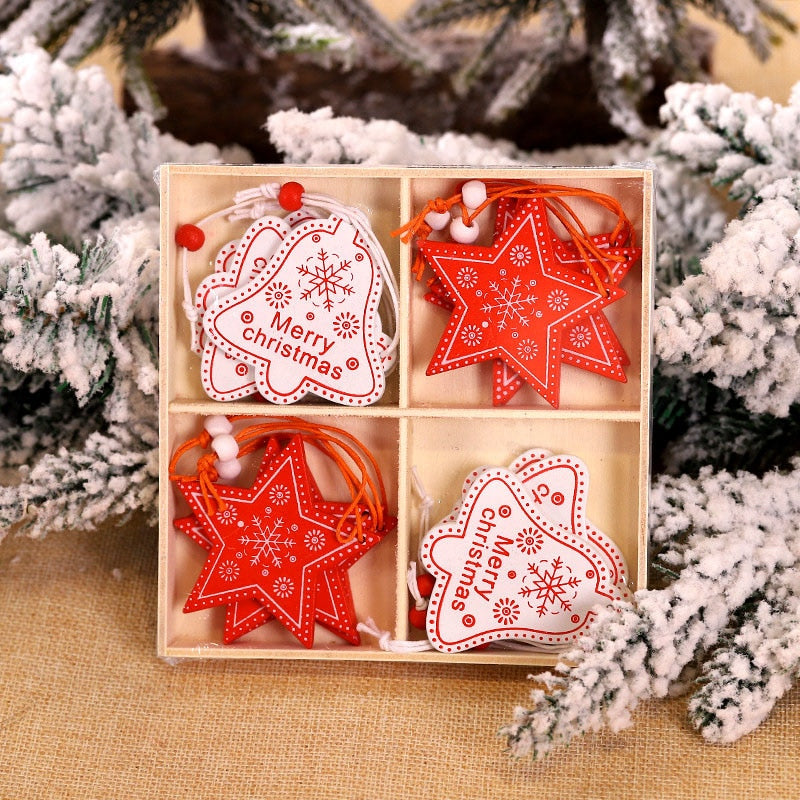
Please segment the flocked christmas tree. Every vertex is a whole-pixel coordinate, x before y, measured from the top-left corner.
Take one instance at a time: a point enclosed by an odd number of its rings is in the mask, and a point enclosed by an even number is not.
[[[703,673],[688,706],[692,721],[711,741],[730,741],[755,728],[799,674],[798,571],[800,564],[800,449],[797,327],[800,308],[800,89],[784,107],[721,87],[683,84],[669,91],[663,113],[666,129],[651,143],[546,155],[521,153],[513,145],[453,134],[422,138],[395,122],[335,118],[328,112],[274,114],[268,122],[269,135],[288,160],[321,163],[607,163],[651,158],[659,165],[656,349],[659,358],[654,379],[657,469],[652,492],[652,537],[664,583],[601,615],[586,637],[534,696],[504,729],[511,753],[540,756],[579,733],[605,725],[623,728],[640,699],[661,696],[699,672]],[[151,178],[157,163],[244,159],[209,146],[190,147],[158,131],[146,112],[125,117],[98,69],[76,71],[31,45],[20,45],[6,56],[6,73],[0,77],[0,114],[5,152],[0,171],[4,191],[0,248],[0,383],[4,466],[17,468],[17,481],[0,488],[2,533],[21,523],[31,535],[89,527],[139,509],[154,514],[157,472],[156,353],[157,189]],[[767,4],[739,3],[738,27],[760,40]],[[740,218],[728,224],[712,184],[725,184],[741,208]],[[77,19],[95,4],[75,3]],[[16,12],[51,4],[16,3]],[[581,7],[559,4],[577,16]]]
[[[0,77],[0,103],[5,151],[0,174],[5,193],[3,213],[6,228],[0,252],[0,339],[2,360],[3,428],[9,440],[2,453],[6,464],[19,464],[19,484],[0,488],[0,520],[4,534],[13,523],[24,521],[33,536],[50,530],[90,528],[109,517],[144,508],[152,517],[156,493],[158,428],[154,400],[157,390],[158,193],[152,178],[154,168],[165,160],[212,161],[222,158],[216,147],[189,147],[158,131],[144,112],[127,118],[116,105],[110,85],[99,67],[77,71],[32,46],[7,59],[8,72]]]
[[[231,63],[245,63],[257,56],[271,56],[282,51],[322,53],[343,58],[351,56],[355,47],[352,37],[359,34],[404,62],[423,65],[428,57],[413,41],[385,20],[367,0],[274,0],[256,3],[241,0],[153,0],[17,0],[0,7],[0,24],[5,30],[0,39],[0,52],[12,53],[29,36],[68,63],[75,64],[104,43],[119,50],[128,87],[140,106],[152,110],[153,100],[140,59],[141,54],[170,29],[196,5],[204,24],[214,58]]]
[[[463,92],[481,78],[498,52],[524,23],[532,20],[540,25],[541,41],[522,58],[487,110],[489,118],[499,119],[525,105],[542,84],[573,52],[572,40],[577,30],[582,29],[593,84],[601,104],[609,113],[612,123],[630,136],[640,136],[645,132],[636,107],[653,86],[655,70],[662,69],[674,78],[697,77],[702,69],[698,57],[688,44],[686,7],[696,6],[722,19],[745,38],[759,57],[765,58],[780,28],[792,28],[792,23],[776,5],[764,0],[745,2],[734,0],[659,2],[652,0],[513,0],[507,2],[487,2],[483,0],[417,0],[406,14],[405,25],[410,32],[449,26],[467,20],[490,19],[494,24],[477,50],[462,68],[455,80]]]

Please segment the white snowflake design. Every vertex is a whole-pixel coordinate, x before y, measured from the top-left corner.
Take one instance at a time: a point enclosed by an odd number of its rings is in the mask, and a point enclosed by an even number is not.
[[[552,289],[547,296],[547,306],[552,310],[558,312],[564,311],[568,308],[570,301],[568,293],[563,289]]]
[[[332,255],[321,248],[316,254],[308,259],[305,264],[298,267],[298,272],[309,279],[301,294],[301,299],[310,301],[329,312],[333,308],[334,304],[343,302],[348,296],[353,294],[354,290],[351,285],[353,278],[350,260],[340,260],[337,255]]]
[[[220,576],[224,581],[231,582],[238,579],[240,572],[239,564],[234,560],[229,559],[219,564],[217,569]]]
[[[282,282],[278,281],[268,285],[264,290],[264,296],[268,305],[273,308],[282,309],[288,306],[292,300],[292,292],[289,286]]]
[[[268,496],[270,501],[277,506],[283,506],[287,504],[291,497],[290,487],[285,484],[276,484],[269,488]]]
[[[516,275],[506,286],[494,281],[490,283],[489,287],[493,295],[489,301],[483,304],[481,308],[485,314],[495,314],[498,330],[504,330],[510,322],[515,320],[524,326],[528,325],[530,309],[534,306],[538,298],[532,294],[524,294],[524,289],[520,288],[523,281]]]
[[[571,610],[571,604],[577,595],[581,580],[572,574],[571,569],[563,563],[560,557],[555,557],[550,564],[546,558],[537,564],[528,564],[528,574],[523,579],[523,583],[531,576],[532,586],[524,586],[518,593],[527,600],[530,607],[535,609],[540,617],[550,614],[556,615],[562,612]],[[533,605],[532,601],[538,601],[537,605]]]
[[[283,576],[279,576],[273,583],[273,593],[280,598],[286,598],[290,596],[294,590],[294,582],[289,577]]]
[[[519,619],[520,613],[520,605],[512,598],[501,598],[496,601],[493,607],[493,616],[498,623],[508,626],[512,625]]]
[[[512,264],[518,267],[522,267],[526,266],[530,263],[532,256],[531,250],[527,245],[517,244],[510,249],[509,254],[509,259]]]
[[[478,280],[478,271],[473,267],[468,265],[460,268],[456,275],[456,282],[459,287],[467,289],[474,288]]]
[[[266,520],[258,516],[254,516],[252,520],[252,526],[238,539],[249,551],[251,565],[258,565],[262,563],[262,559],[269,560],[271,566],[281,567],[284,559],[288,557],[295,545],[295,541],[291,536],[291,531],[286,529],[283,519],[279,518]]]
[[[317,528],[316,528],[310,530],[305,534],[304,539],[305,546],[309,551],[316,552],[323,548],[325,543],[323,531]]]
[[[568,336],[570,345],[576,348],[586,348],[591,342],[593,338],[593,334],[589,327],[582,325],[576,325],[570,332]]]
[[[520,531],[515,538],[515,544],[520,551],[527,555],[531,555],[540,551],[544,545],[544,535],[539,531],[532,528],[527,528]]]
[[[335,334],[341,338],[346,339],[350,339],[357,335],[360,330],[360,321],[356,315],[348,311],[344,311],[336,316],[333,321],[332,326]]]
[[[539,345],[535,340],[528,338],[519,342],[517,346],[517,353],[520,358],[524,360],[530,360],[536,357],[539,352]]]
[[[475,325],[466,325],[462,330],[460,336],[463,343],[471,347],[478,346],[481,342],[483,338],[483,332],[479,326]]]
[[[224,526],[228,526],[237,522],[238,518],[237,508],[231,504],[227,504],[224,510],[216,512],[215,519]]]

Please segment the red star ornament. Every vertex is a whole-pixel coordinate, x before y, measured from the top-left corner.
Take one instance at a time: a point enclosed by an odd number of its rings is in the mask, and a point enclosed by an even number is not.
[[[356,646],[361,644],[350,587],[345,568],[339,570],[321,574],[316,587],[317,622]],[[227,605],[223,637],[224,643],[229,644],[248,632],[267,623],[273,617],[257,599],[246,599]],[[207,551],[212,550],[212,543],[206,535],[201,524],[193,514],[173,521],[174,526],[188,536]],[[270,465],[281,451],[276,438],[269,438],[262,461]],[[322,497],[310,471],[307,471],[309,492],[316,499],[322,501]]]
[[[318,580],[316,588],[316,621],[351,644],[358,646],[361,641],[357,628],[357,623],[350,586],[345,565],[340,569],[322,573]],[[229,644],[245,634],[269,622],[273,617],[257,599],[246,599],[227,605],[223,638],[224,644]],[[212,550],[212,543],[205,534],[201,525],[193,514],[173,521],[174,525],[207,551]]]
[[[316,622],[357,647],[361,641],[357,628],[357,622],[347,570],[352,564],[343,564],[340,569],[322,573],[316,587]],[[227,605],[223,638],[224,643],[229,644],[245,634],[270,621],[273,617],[257,599],[238,601]],[[212,545],[199,522],[193,515],[174,520],[173,524],[207,551],[212,550]],[[273,459],[279,455],[280,449],[276,438],[269,438],[263,458],[265,464],[274,464]],[[324,509],[325,503],[311,472],[306,465],[309,493]]]
[[[562,362],[622,382],[627,380],[623,367],[630,364],[630,360],[603,312],[598,312],[566,329],[562,335]],[[624,260],[614,261],[611,280],[618,285],[641,256],[641,248],[628,246],[612,241],[611,234],[605,233],[589,237],[595,246],[607,251],[609,255],[621,256]],[[525,383],[505,362],[495,362],[493,387],[493,405],[502,405],[508,402]],[[556,256],[562,265],[572,265],[576,270],[586,271],[586,261],[573,242],[564,242],[553,233],[552,243]],[[500,236],[513,219],[517,201],[512,198],[499,198],[497,206],[495,224],[495,236]],[[589,256],[591,263],[596,267],[600,267],[599,261]]]
[[[318,583],[321,575],[351,565],[381,540],[383,533],[364,525],[363,538],[340,542],[336,534],[336,526],[350,504],[322,502],[313,497],[301,438],[296,435],[272,464],[263,459],[253,485],[248,489],[220,485],[214,486],[225,507],[212,512],[207,508],[199,480],[179,481],[178,485],[212,546],[200,575],[183,609],[190,611],[255,599],[306,647],[312,647]]]
[[[427,374],[431,375],[493,359],[501,359],[554,407],[558,407],[563,331],[625,295],[616,285],[607,285],[600,289],[591,276],[560,264],[552,239],[545,209],[535,201],[525,200],[506,229],[489,247],[427,241],[420,244],[420,251],[455,303],[451,316],[427,369]]]

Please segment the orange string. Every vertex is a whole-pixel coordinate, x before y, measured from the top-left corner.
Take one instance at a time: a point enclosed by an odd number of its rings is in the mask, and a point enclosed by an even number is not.
[[[398,237],[406,244],[415,238],[418,243],[425,241],[432,231],[425,219],[428,213],[450,211],[454,206],[458,206],[464,225],[471,226],[477,216],[490,205],[502,198],[525,199],[543,199],[547,208],[566,229],[599,290],[607,295],[608,289],[593,262],[599,262],[608,280],[613,282],[613,268],[623,257],[603,251],[591,239],[589,232],[564,198],[586,198],[616,215],[616,223],[609,240],[619,247],[632,240],[633,226],[618,200],[608,195],[588,189],[550,184],[537,184],[520,179],[506,181],[486,180],[487,199],[477,209],[468,209],[463,203],[461,194],[457,193],[446,199],[437,197],[427,202],[422,210],[405,224],[392,232],[391,236]],[[424,270],[424,261],[418,249],[411,269],[417,280],[421,280]]]
[[[233,435],[239,445],[239,458],[265,446],[268,439],[277,435],[300,435],[303,441],[315,447],[335,463],[347,486],[351,501],[337,524],[336,537],[342,543],[358,537],[362,542],[366,536],[365,522],[373,520],[377,532],[384,531],[386,523],[385,511],[388,506],[385,488],[377,461],[369,451],[355,436],[332,426],[316,425],[294,417],[286,417],[248,426]],[[196,475],[177,474],[177,463],[187,452],[195,447],[208,448],[212,438],[204,431],[179,447],[173,456],[169,466],[171,480],[198,480],[209,515],[222,510],[227,506],[214,485],[219,476],[213,465],[217,455],[212,451],[201,456],[196,463]],[[349,532],[344,529],[352,518],[354,527]],[[230,422],[243,418],[239,416],[228,416]]]
[[[279,421],[269,422],[251,426],[236,435],[237,441],[242,442],[249,439],[253,442],[258,442],[265,436],[280,433],[300,433],[309,436],[303,440],[315,446],[335,462],[351,493],[351,503],[337,525],[336,534],[340,541],[345,541],[354,537],[343,532],[347,519],[358,509],[362,502],[366,505],[369,518],[375,520],[376,531],[384,530],[384,510],[387,505],[385,489],[377,463],[372,455],[357,438],[340,429],[330,426],[310,424],[299,418],[290,417]],[[355,535],[363,540],[364,534],[363,525],[365,520],[359,515],[355,517]],[[355,465],[360,475],[352,470],[347,458]],[[252,449],[251,444],[244,444],[243,451],[248,452]],[[338,452],[337,448],[345,453],[347,460]],[[362,457],[362,453],[366,458],[366,465]],[[285,428],[288,421],[290,429]],[[370,467],[375,477],[370,474]]]

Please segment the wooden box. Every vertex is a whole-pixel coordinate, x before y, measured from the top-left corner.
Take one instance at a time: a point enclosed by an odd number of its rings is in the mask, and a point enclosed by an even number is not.
[[[481,465],[506,466],[524,450],[537,446],[583,458],[591,472],[587,516],[616,542],[626,558],[632,591],[645,586],[648,494],[651,268],[653,257],[653,175],[649,169],[504,169],[165,165],[161,168],[160,433],[160,528],[158,653],[165,657],[391,660],[552,665],[556,655],[495,649],[449,654],[434,652],[403,654],[382,651],[374,638],[364,635],[361,646],[348,645],[317,625],[314,649],[306,649],[277,623],[262,626],[229,645],[222,644],[223,608],[183,614],[182,607],[202,567],[205,552],[173,528],[172,521],[189,509],[169,481],[168,464],[176,446],[200,431],[203,416],[214,414],[269,416],[294,415],[346,428],[360,438],[379,461],[399,528],[349,571],[359,620],[370,619],[397,639],[423,639],[424,633],[409,627],[406,569],[418,557],[419,509],[410,474],[415,466],[429,495],[435,499],[431,524],[447,514],[459,497],[464,476]],[[309,192],[325,193],[366,212],[395,272],[400,288],[400,366],[388,377],[385,395],[373,406],[352,408],[319,401],[280,406],[254,400],[220,403],[206,397],[199,380],[200,359],[190,351],[190,327],[183,312],[180,260],[174,236],[177,225],[198,220],[230,204],[235,193],[270,181],[299,180]],[[625,384],[564,366],[559,409],[552,408],[527,386],[504,407],[491,407],[491,364],[426,376],[426,367],[446,322],[446,314],[423,300],[423,286],[411,276],[412,249],[389,235],[433,197],[451,195],[468,178],[522,178],[593,189],[617,197],[633,224],[643,252],[641,266],[625,279],[626,296],[605,311],[631,359]],[[188,260],[191,288],[213,269],[213,259],[221,245],[243,233],[249,222],[219,219],[208,234],[205,245]],[[609,223],[587,204],[574,203],[591,234]]]

